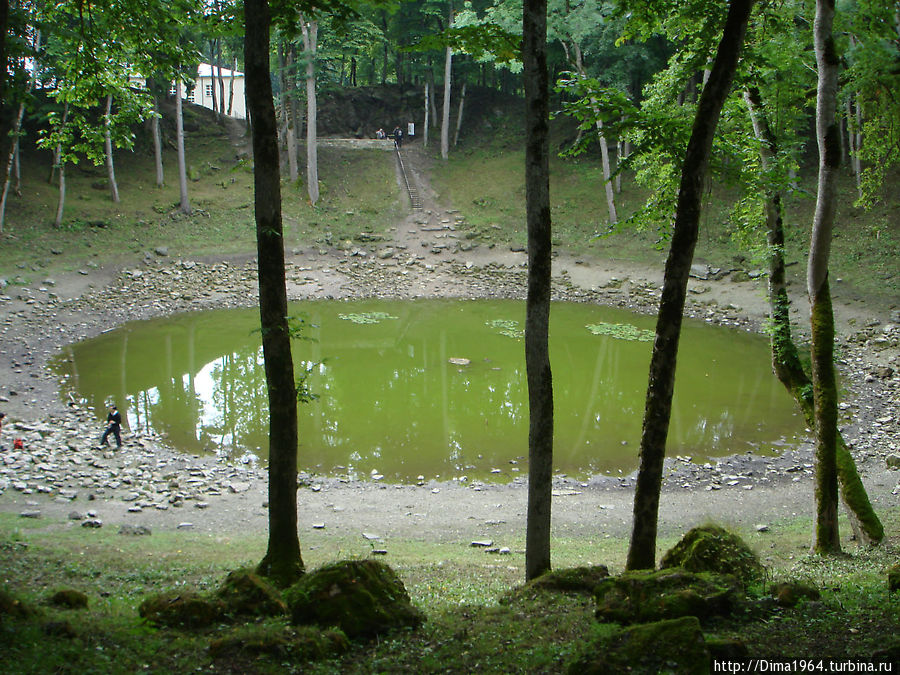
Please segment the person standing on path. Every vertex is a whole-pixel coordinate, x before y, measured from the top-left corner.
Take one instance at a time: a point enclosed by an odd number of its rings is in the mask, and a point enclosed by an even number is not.
[[[100,445],[103,446],[108,445],[107,440],[110,433],[114,434],[117,449],[121,448],[122,443],[120,431],[121,425],[121,415],[118,411],[116,405],[112,404],[109,407],[109,412],[107,418],[107,427],[101,438]]]
[[[398,150],[402,148],[403,135],[403,130],[398,126],[394,128],[393,135],[396,147]]]

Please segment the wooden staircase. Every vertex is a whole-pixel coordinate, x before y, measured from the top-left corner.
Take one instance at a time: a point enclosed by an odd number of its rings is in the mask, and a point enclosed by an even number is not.
[[[396,153],[403,178],[410,200],[411,208],[416,211],[422,210],[422,203],[421,198],[415,185],[410,182],[409,176],[403,160],[402,150],[396,148]]]

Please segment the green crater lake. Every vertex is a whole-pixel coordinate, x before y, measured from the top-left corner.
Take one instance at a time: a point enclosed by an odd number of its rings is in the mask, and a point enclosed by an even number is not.
[[[480,300],[312,301],[292,304],[291,312],[306,319],[305,338],[293,342],[297,374],[309,369],[308,386],[318,399],[300,406],[299,468],[310,472],[364,478],[376,475],[405,483],[419,476],[504,481],[527,473],[528,410],[524,356],[524,302]],[[107,401],[117,402],[128,429],[151,429],[166,435],[174,446],[188,452],[215,452],[235,458],[267,455],[268,416],[258,312],[250,309],[201,312],[133,323],[70,347],[54,362],[66,391],[102,412]],[[551,309],[550,350],[555,396],[555,471],[575,476],[633,471],[638,465],[638,448],[655,318],[615,309],[577,303],[555,303]],[[692,456],[695,461],[750,450],[768,454],[803,437],[804,427],[787,392],[771,373],[767,341],[759,336],[687,320],[682,334],[668,454]]]

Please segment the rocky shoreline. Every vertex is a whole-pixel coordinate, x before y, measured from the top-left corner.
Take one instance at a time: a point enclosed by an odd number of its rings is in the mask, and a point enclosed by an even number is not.
[[[182,454],[158,437],[146,433],[128,434],[121,452],[95,449],[102,426],[96,412],[60,398],[57,380],[47,368],[49,359],[67,344],[104,332],[129,321],[189,311],[252,306],[256,300],[256,269],[253,260],[172,260],[158,251],[136,266],[116,271],[83,270],[57,282],[50,278],[32,286],[8,285],[0,291],[0,305],[6,317],[0,328],[0,409],[10,414],[3,429],[0,465],[0,510],[26,517],[53,517],[92,527],[108,522],[131,526],[139,520],[164,528],[189,529],[209,519],[211,527],[265,527],[265,471],[248,458],[245,463]],[[383,256],[368,251],[295,251],[288,259],[289,298],[450,297],[522,298],[525,286],[524,256],[517,252],[440,251],[432,255],[415,254],[401,244]],[[900,460],[900,324],[896,311],[887,321],[853,315],[839,342],[842,382],[841,427],[877,504],[896,506]],[[665,486],[667,493],[767,491],[789,483],[809,484],[813,467],[811,446],[807,443],[773,458],[742,454],[699,465],[683,457],[667,459]],[[513,511],[500,521],[513,524],[522,514],[522,480],[506,485],[455,482],[400,486],[348,482],[339,478],[301,475],[301,497],[310,518],[327,519],[330,514],[326,495],[344,495],[348,489],[390,502],[390,494],[400,491],[407,500],[457,501],[457,509],[472,508],[461,495],[500,495]],[[582,261],[559,259],[554,280],[554,299],[604,304],[648,312],[654,312],[659,295],[659,279]],[[743,330],[761,330],[765,310],[756,281],[734,282],[697,266],[686,314],[706,321]],[[586,481],[557,476],[555,487],[560,499],[571,496],[595,506],[617,493],[618,527],[626,527],[633,477],[596,476]],[[24,449],[12,450],[12,437],[22,437]],[[398,524],[387,532],[402,533],[406,525]],[[414,509],[405,515],[409,524],[416,520]],[[740,304],[717,299],[741,296]],[[571,508],[573,527],[579,509]],[[237,509],[243,517],[228,518]]]

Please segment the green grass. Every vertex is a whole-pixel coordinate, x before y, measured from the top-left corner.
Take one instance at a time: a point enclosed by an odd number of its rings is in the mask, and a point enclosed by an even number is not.
[[[468,237],[488,245],[524,245],[526,241],[524,186],[524,149],[499,143],[489,147],[467,145],[456,150],[447,162],[436,162],[434,182],[442,200],[459,210],[468,223]],[[625,227],[611,235],[600,162],[589,158],[562,159],[552,156],[550,189],[554,244],[562,250],[581,257],[630,261],[662,267],[667,244],[655,229],[637,230]],[[851,206],[855,193],[852,176],[841,177],[831,264],[833,278],[840,279],[837,298],[894,304],[900,292],[900,268],[894,253],[900,246],[900,204],[894,188],[899,177],[894,173],[884,191],[885,201],[868,211]],[[749,250],[729,218],[738,194],[734,189],[715,183],[705,200],[695,258],[716,267],[751,269],[766,267],[758,255],[765,243],[764,233],[750,241],[756,252]],[[802,191],[785,197],[786,258],[791,265],[788,272],[796,283],[804,284],[806,259],[815,204],[815,172],[809,169],[801,178]],[[615,199],[620,222],[640,208],[647,194],[627,173],[623,177],[623,192]]]
[[[116,153],[116,172],[121,202],[113,204],[106,189],[91,187],[105,183],[105,168],[82,164],[67,167],[67,204],[62,228],[52,228],[58,197],[57,187],[46,182],[50,164],[48,153],[35,152],[24,157],[22,197],[10,199],[4,231],[0,236],[0,275],[17,284],[34,283],[51,274],[108,265],[132,264],[148,252],[164,246],[172,258],[213,255],[254,254],[256,247],[251,164],[238,156],[223,130],[214,127],[207,133],[191,133],[186,152],[190,164],[188,190],[193,213],[189,216],[180,213],[175,154],[169,149],[163,154],[167,185],[157,189],[152,157],[139,153]],[[397,220],[401,210],[392,154],[379,150],[319,149],[321,199],[314,208],[309,203],[302,177],[296,184],[282,183],[283,215],[286,251],[340,241],[364,232],[384,234]]]
[[[211,640],[232,634],[277,636],[288,629],[283,619],[191,631],[149,627],[139,617],[136,609],[145,595],[180,588],[213,591],[230,570],[248,566],[260,558],[266,546],[262,535],[215,536],[181,531],[155,533],[148,537],[123,537],[108,529],[86,531],[63,522],[25,522],[11,515],[0,516],[0,584],[40,613],[28,620],[0,619],[0,631],[8,656],[0,661],[0,673],[162,673],[200,670],[258,673],[302,672],[307,673],[561,673],[590,638],[610,633],[615,627],[596,623],[590,597],[544,591],[514,592],[523,580],[522,540],[513,542],[513,555],[496,556],[465,547],[416,541],[394,542],[387,562],[400,574],[415,604],[426,613],[427,621],[418,631],[397,633],[372,643],[354,644],[344,656],[311,663],[270,655],[214,660],[207,652]],[[704,627],[705,636],[741,637],[754,657],[864,657],[894,641],[900,624],[900,594],[887,592],[885,569],[896,562],[899,540],[895,533],[880,548],[858,549],[848,544],[846,555],[823,558],[808,555],[810,520],[793,519],[774,524],[768,533],[743,533],[750,545],[766,557],[771,579],[796,579],[812,583],[822,591],[822,602],[747,623],[720,621]],[[615,574],[622,570],[627,541],[600,535],[594,540],[555,539],[552,558],[556,569],[604,562]],[[308,569],[348,556],[350,541],[330,538],[303,555]],[[47,597],[60,588],[80,589],[91,598],[88,610],[57,609],[46,604]],[[888,533],[900,531],[900,509],[883,513]],[[68,621],[74,636],[47,634],[46,624]]]

